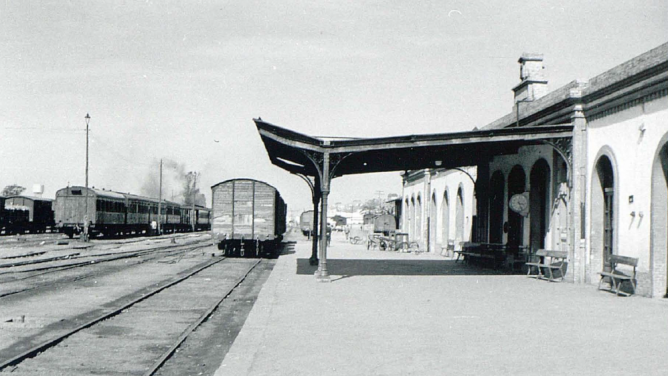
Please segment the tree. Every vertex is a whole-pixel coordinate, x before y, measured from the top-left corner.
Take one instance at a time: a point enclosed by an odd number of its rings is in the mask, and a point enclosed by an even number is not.
[[[2,196],[15,196],[20,195],[24,190],[25,192],[26,188],[15,184],[11,185],[9,185],[4,188],[0,194]]]

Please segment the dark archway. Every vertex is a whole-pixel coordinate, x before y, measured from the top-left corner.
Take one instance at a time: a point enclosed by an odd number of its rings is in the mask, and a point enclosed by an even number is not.
[[[503,173],[499,171],[494,172],[490,181],[490,187],[489,206],[490,210],[489,219],[489,243],[503,243],[503,237],[504,200],[505,190],[505,186]]]
[[[596,261],[602,263],[603,269],[607,271],[611,270],[609,260],[611,255],[615,253],[614,238],[616,233],[615,226],[615,184],[613,164],[608,156],[604,155],[598,159],[592,179],[591,198],[591,251]]]
[[[545,160],[541,158],[533,165],[530,175],[530,245],[532,253],[545,247],[545,238],[549,224],[549,211],[550,185],[551,176],[549,164]]]
[[[653,280],[653,295],[668,297],[668,252],[668,142],[665,142],[654,160],[652,168],[651,220],[651,253]]]
[[[516,248],[522,246],[524,243],[524,217],[520,214],[508,209],[508,239],[507,243],[509,247]],[[514,195],[523,193],[526,189],[526,175],[523,168],[519,165],[517,165],[512,168],[508,178],[508,201]]]

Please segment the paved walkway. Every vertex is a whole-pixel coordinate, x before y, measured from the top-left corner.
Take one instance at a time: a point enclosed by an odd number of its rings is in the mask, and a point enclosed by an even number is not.
[[[314,268],[309,266],[310,244],[302,240],[297,243],[294,253],[281,256],[239,335],[215,375],[534,375],[538,374],[603,375],[668,375],[668,302],[639,297],[624,298],[596,290],[596,286],[540,281],[521,275],[504,275],[459,264],[437,255],[368,251],[363,246],[346,244],[342,234],[336,233],[329,251],[332,283],[317,283],[313,275]]]

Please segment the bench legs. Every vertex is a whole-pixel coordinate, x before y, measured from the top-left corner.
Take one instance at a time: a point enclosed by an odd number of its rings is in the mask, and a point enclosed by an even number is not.
[[[636,282],[631,278],[627,278],[619,279],[609,275],[601,275],[599,282],[598,289],[601,290],[601,286],[603,281],[606,277],[610,279],[610,287],[609,291],[614,291],[618,297],[621,294],[628,296],[635,294]],[[624,281],[630,281],[632,289],[632,293],[630,294],[620,291],[621,286]]]
[[[534,266],[537,270],[537,274],[536,275],[535,273],[535,278],[539,279],[543,279],[544,277],[542,273],[542,271],[541,266],[533,264],[526,263],[527,267],[527,277],[531,277],[534,276],[533,274],[531,274],[532,269]]]

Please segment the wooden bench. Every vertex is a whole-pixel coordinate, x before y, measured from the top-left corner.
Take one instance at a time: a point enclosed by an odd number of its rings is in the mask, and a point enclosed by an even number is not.
[[[448,240],[446,245],[441,247],[442,248],[441,253],[442,256],[449,257],[454,256],[455,247],[455,243],[454,240]]]
[[[541,249],[536,252],[535,257],[540,257],[540,260],[527,262],[524,264],[528,267],[527,276],[530,277],[534,276],[538,279],[546,279],[550,281],[556,281],[559,279],[563,280],[566,273],[568,262],[567,263],[568,251],[557,251]],[[532,274],[531,272],[534,267],[537,271],[537,274]],[[547,270],[547,274],[543,273],[543,269]],[[555,277],[555,272],[558,272],[558,276]]]
[[[611,255],[610,260],[612,270],[599,272],[601,277],[598,288],[600,291],[603,280],[607,278],[610,280],[609,291],[614,291],[617,295],[624,294],[628,296],[634,294],[635,294],[636,284],[636,269],[638,261],[638,258],[615,255]],[[619,290],[621,286],[626,281],[630,282],[632,289],[632,293],[630,294]],[[630,270],[623,271],[619,269],[619,265],[624,265],[632,268],[632,271]]]
[[[460,242],[460,249],[453,251],[456,256],[455,263],[459,262],[460,257],[463,257],[463,261],[468,262],[478,254],[477,250],[479,247],[479,243],[464,242]]]

